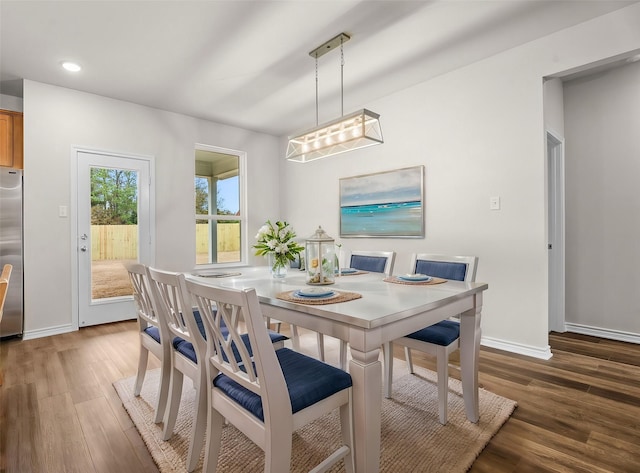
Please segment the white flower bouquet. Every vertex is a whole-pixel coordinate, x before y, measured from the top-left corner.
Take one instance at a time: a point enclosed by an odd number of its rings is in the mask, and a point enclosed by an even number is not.
[[[256,255],[264,256],[273,255],[273,264],[272,271],[276,272],[278,268],[285,268],[290,262],[295,260],[297,255],[305,248],[294,241],[296,234],[291,227],[286,221],[277,221],[274,225],[268,220],[259,230],[256,236],[257,243],[252,247],[256,249]]]

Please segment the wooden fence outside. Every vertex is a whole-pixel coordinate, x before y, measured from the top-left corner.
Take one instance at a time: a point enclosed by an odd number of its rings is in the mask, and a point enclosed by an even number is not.
[[[138,242],[138,225],[92,225],[91,229],[92,261],[111,260],[129,260],[137,258]],[[239,223],[219,223],[217,227],[217,252],[232,252],[240,250],[240,228]],[[208,239],[208,224],[196,224],[196,253],[207,254],[209,246]]]

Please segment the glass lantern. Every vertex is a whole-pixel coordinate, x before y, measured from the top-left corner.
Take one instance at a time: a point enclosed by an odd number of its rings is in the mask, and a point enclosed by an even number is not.
[[[326,285],[335,283],[335,241],[319,226],[315,233],[311,237],[306,240],[305,258],[306,270],[306,283],[312,285]]]

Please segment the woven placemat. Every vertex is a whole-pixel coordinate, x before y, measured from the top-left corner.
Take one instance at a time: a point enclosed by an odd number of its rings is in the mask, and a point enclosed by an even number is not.
[[[394,276],[388,277],[383,280],[386,282],[408,285],[431,285],[440,284],[448,281],[445,279],[434,277],[427,281],[406,281],[398,278]]]
[[[295,291],[287,291],[276,294],[276,298],[287,301],[310,305],[324,305],[344,302],[361,298],[361,294],[353,292],[339,291],[333,291],[337,294],[333,297],[316,299],[297,297],[294,295]]]

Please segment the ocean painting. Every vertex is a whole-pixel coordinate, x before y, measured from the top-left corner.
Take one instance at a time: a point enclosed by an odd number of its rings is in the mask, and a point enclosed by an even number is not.
[[[424,237],[424,209],[423,186],[424,165],[401,169],[340,179],[340,237]]]

